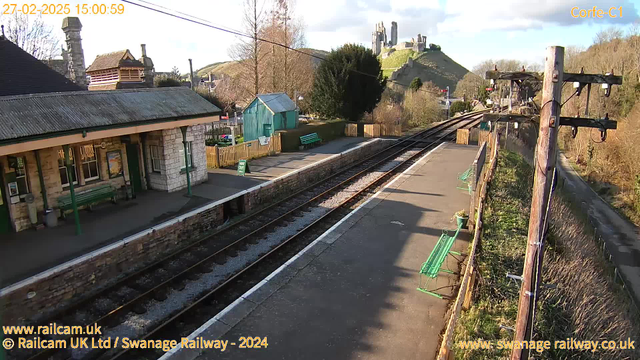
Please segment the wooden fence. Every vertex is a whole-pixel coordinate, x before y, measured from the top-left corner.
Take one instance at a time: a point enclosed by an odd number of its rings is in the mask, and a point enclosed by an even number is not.
[[[242,158],[247,160],[276,154],[281,152],[281,140],[280,133],[270,136],[268,143],[264,145],[261,145],[259,140],[255,140],[243,143],[233,146],[222,147],[214,146],[206,146],[207,160],[207,168],[217,168],[236,165]]]
[[[497,162],[499,143],[494,143],[490,153],[491,161],[483,179],[477,185],[476,191],[478,191],[476,217],[474,235],[468,257],[466,269],[465,267],[459,290],[450,315],[440,347],[437,360],[447,360],[453,358],[454,332],[458,318],[462,309],[468,310],[470,308],[476,275],[475,262],[478,247],[481,240],[482,230],[483,225],[482,220],[487,192],[487,187],[492,178],[497,166]]]
[[[350,137],[357,137],[357,129],[358,125],[356,124],[346,124],[345,127],[345,136]]]
[[[401,125],[391,124],[363,124],[364,128],[364,137],[396,136],[402,136],[402,132]],[[345,136],[352,137],[358,137],[358,124],[346,124],[345,129]]]

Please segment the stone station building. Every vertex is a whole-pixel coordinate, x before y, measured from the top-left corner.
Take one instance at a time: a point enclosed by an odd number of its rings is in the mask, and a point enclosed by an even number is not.
[[[165,88],[90,92],[85,91],[0,97],[0,181],[2,192],[0,206],[8,208],[8,217],[0,218],[0,226],[8,224],[15,231],[22,231],[43,221],[29,216],[29,202],[32,195],[38,215],[49,209],[54,209],[62,216],[58,203],[61,197],[70,195],[72,178],[74,194],[82,194],[98,187],[111,186],[120,199],[148,189],[172,191],[186,188],[188,180],[192,185],[205,181],[207,177],[204,123],[218,121],[220,110],[189,89],[183,88]],[[187,161],[191,179],[186,177]],[[69,166],[66,165],[65,155],[69,155]]]

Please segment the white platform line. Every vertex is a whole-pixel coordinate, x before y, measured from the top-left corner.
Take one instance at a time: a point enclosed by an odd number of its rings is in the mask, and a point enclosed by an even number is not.
[[[445,143],[443,142],[436,147],[425,154],[419,160],[403,171],[400,175],[396,177],[368,199],[327,230],[315,240],[274,271],[263,280],[250,289],[216,315],[190,334],[187,339],[192,340],[209,328],[214,323],[220,319],[238,305],[249,297],[253,293],[258,290],[285,269],[292,263],[303,255],[337,228],[357,212],[398,180],[409,172],[417,165],[421,163],[433,152],[442,147]],[[169,359],[181,349],[181,345],[177,345],[157,360],[165,360]]]

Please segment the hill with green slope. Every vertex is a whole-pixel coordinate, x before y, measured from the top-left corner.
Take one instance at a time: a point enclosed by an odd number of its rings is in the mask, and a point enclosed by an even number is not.
[[[210,72],[217,77],[224,75],[227,75],[233,77],[237,76],[240,72],[240,65],[238,61],[228,61],[224,62],[218,62],[210,64],[200,69],[196,70],[197,76],[202,77],[206,77]],[[314,55],[318,57],[324,58],[329,54],[327,51],[315,49],[307,48],[302,48],[298,50]],[[313,63],[317,66],[321,60],[316,58],[312,58]]]
[[[469,71],[439,50],[427,50],[423,52],[416,52],[410,49],[394,51],[385,58],[381,58],[382,67],[384,75],[394,82],[389,82],[390,86],[401,88],[408,87],[412,80],[417,76],[424,82],[430,81],[440,88],[443,89],[449,86],[452,94],[458,81],[462,79]]]

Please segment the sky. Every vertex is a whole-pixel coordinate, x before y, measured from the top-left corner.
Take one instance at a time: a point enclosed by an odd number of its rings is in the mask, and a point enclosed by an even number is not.
[[[398,22],[398,41],[408,41],[419,33],[427,36],[427,43],[437,43],[446,54],[470,70],[485,59],[512,59],[543,64],[546,47],[552,45],[589,47],[598,31],[616,25],[626,31],[640,20],[640,0],[550,0],[538,1],[504,0],[500,1],[460,0],[295,0],[294,14],[305,24],[306,43],[308,47],[330,51],[348,42],[371,47],[371,34],[377,22],[383,21],[390,37],[392,20]],[[124,14],[92,15],[78,15],[83,25],[82,34],[86,66],[90,65],[97,55],[128,48],[136,58],[141,56],[140,44],[147,44],[147,55],[153,59],[156,71],[169,71],[175,65],[184,73],[189,71],[188,58],[193,59],[194,71],[211,63],[229,60],[228,48],[238,42],[238,38],[233,35],[154,12],[125,2],[105,0],[97,4],[124,4]],[[136,3],[170,12],[188,14],[212,25],[235,30],[242,30],[244,0],[130,0]],[[96,4],[96,2],[67,0],[71,7],[71,15],[42,15],[43,20],[54,28],[62,41],[65,37],[60,29],[64,16],[75,16],[76,4]],[[613,18],[606,15],[602,18],[575,18],[571,16],[572,7],[577,15],[580,9],[592,9],[594,5],[606,12],[614,6]],[[62,3],[58,1],[29,0],[28,4]],[[271,9],[271,0],[265,0],[264,11]],[[14,0],[20,7],[24,2]]]

